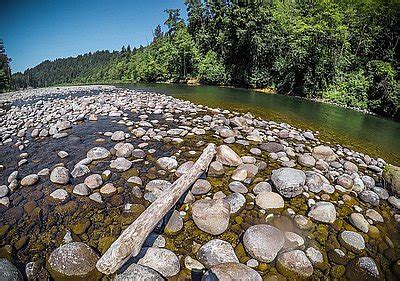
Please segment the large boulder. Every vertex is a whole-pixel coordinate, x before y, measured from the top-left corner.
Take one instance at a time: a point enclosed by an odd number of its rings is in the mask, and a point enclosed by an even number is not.
[[[336,211],[335,207],[332,203],[328,202],[317,202],[316,204],[311,207],[308,216],[320,222],[329,223],[333,223],[336,219]]]
[[[392,192],[398,196],[400,196],[400,167],[388,164],[384,169],[383,172],[383,177],[386,182],[392,191]]]
[[[195,202],[192,207],[192,214],[193,220],[197,227],[206,232],[213,235],[218,235],[224,232],[228,228],[230,215],[230,205],[226,200],[222,199],[202,199]]]
[[[246,250],[250,256],[260,261],[268,263],[274,260],[279,252],[283,247],[285,242],[285,238],[280,230],[272,226],[265,224],[251,226],[251,227],[246,230],[243,237],[243,244]]]
[[[5,281],[20,281],[24,280],[23,277],[21,273],[11,262],[4,258],[0,258],[0,280]]]
[[[313,148],[312,155],[314,158],[318,160],[321,159],[328,162],[336,160],[337,156],[332,149],[328,146],[325,146],[321,145]]]
[[[114,280],[117,281],[137,281],[144,280],[161,281],[166,280],[158,272],[151,268],[134,263],[132,263],[121,271],[117,273]]]
[[[222,145],[216,148],[216,160],[222,164],[224,165],[231,166],[238,166],[242,164],[243,162],[241,158],[237,155],[235,151],[232,150],[229,146],[225,145]]]
[[[213,266],[218,264],[230,262],[234,262],[238,263],[239,261],[237,257],[231,244],[225,241],[218,239],[214,239],[201,246],[197,253],[197,258],[205,267],[209,268]]]
[[[98,280],[101,275],[96,269],[96,263],[99,258],[98,254],[94,250],[84,243],[80,242],[73,242],[61,246],[53,251],[50,255],[48,261],[48,266],[51,276],[56,280],[61,280],[67,278],[75,280]]]
[[[141,256],[137,262],[137,264],[144,266],[149,267],[155,270],[161,274],[165,277],[171,277],[179,273],[180,269],[180,263],[178,258],[175,253],[167,249],[160,248],[154,247],[147,248],[143,248],[139,256]]]
[[[239,263],[225,263],[219,264],[214,266],[205,273],[201,280],[204,281],[225,281],[242,280],[261,281],[262,279],[259,273],[253,269],[243,264]]]
[[[290,198],[300,195],[302,193],[306,178],[306,176],[303,171],[291,168],[281,168],[272,172],[271,179],[277,190],[281,195],[285,197]]]
[[[286,252],[281,255],[277,258],[277,268],[280,273],[285,276],[289,278],[297,279],[302,278],[300,279],[305,279],[309,277],[313,274],[313,268],[312,264],[303,251],[299,250],[295,250]]]

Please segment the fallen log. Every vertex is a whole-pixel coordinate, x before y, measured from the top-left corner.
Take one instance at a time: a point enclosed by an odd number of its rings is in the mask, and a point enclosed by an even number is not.
[[[138,255],[144,242],[150,233],[151,233],[158,223],[177,202],[179,199],[208,168],[216,152],[215,148],[215,144],[209,144],[195,163],[190,171],[182,176],[174,182],[170,189],[166,190],[130,225],[122,233],[98,261],[96,267],[99,271],[105,274],[111,274],[115,272],[130,258]]]

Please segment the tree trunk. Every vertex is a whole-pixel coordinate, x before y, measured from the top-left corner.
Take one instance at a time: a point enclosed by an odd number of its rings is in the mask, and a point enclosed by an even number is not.
[[[208,168],[216,152],[215,148],[215,144],[209,144],[204,150],[202,154],[195,163],[192,169],[174,182],[170,189],[166,190],[130,225],[122,233],[99,260],[96,265],[97,269],[104,274],[111,274],[115,272],[131,257],[138,255],[144,242],[148,236],[153,230],[159,222],[176,203],[179,199]]]

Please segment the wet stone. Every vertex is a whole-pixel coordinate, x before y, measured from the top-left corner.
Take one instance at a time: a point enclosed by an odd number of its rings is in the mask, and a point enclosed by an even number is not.
[[[290,168],[281,168],[272,172],[271,179],[274,185],[280,194],[285,197],[290,198],[300,195],[302,193],[304,184],[306,179],[306,176],[303,171]]]
[[[230,206],[226,200],[222,199],[203,199],[195,202],[192,207],[192,214],[193,220],[197,227],[206,232],[213,235],[218,235],[224,232],[227,228],[229,224],[230,212]]]
[[[51,182],[58,184],[64,185],[68,183],[69,181],[69,170],[64,167],[56,167],[51,171],[50,178]]]
[[[237,257],[231,244],[225,241],[218,239],[214,239],[201,246],[197,253],[197,258],[205,267],[209,268],[215,265],[230,262],[234,262],[238,263],[239,261]]]
[[[193,185],[191,189],[192,194],[196,196],[199,195],[207,194],[211,189],[211,184],[206,180],[202,179],[198,179]]]

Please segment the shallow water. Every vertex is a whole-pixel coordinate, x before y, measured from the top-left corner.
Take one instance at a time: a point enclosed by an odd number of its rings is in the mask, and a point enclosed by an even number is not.
[[[380,157],[393,164],[400,165],[400,123],[389,119],[383,118],[328,104],[292,97],[274,94],[267,94],[245,89],[227,88],[211,86],[193,86],[173,84],[119,84],[119,86],[131,89],[145,89],[167,94],[199,104],[244,112],[250,112],[255,115],[270,120],[286,123],[304,129],[310,129],[314,131],[319,131],[323,140],[340,144],[354,150],[362,152],[374,157]]]

